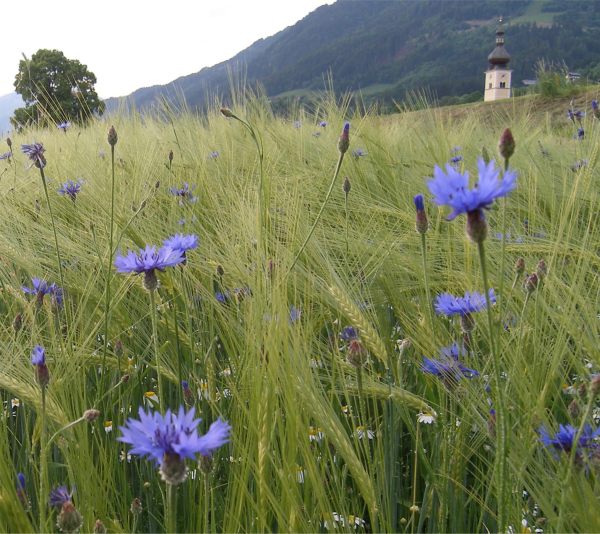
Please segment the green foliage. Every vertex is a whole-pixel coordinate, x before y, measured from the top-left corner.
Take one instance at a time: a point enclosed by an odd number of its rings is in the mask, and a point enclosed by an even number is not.
[[[31,124],[44,124],[68,121],[80,123],[86,122],[95,114],[102,115],[105,105],[100,100],[95,90],[96,76],[77,60],[67,59],[62,52],[55,50],[40,49],[29,59],[25,58],[19,62],[19,68],[14,84],[16,92],[20,94],[25,102],[26,107],[17,109],[11,121],[14,126],[23,126]]]

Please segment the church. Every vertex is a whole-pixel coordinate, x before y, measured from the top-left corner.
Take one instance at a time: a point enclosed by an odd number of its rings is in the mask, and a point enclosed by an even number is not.
[[[502,19],[500,19],[496,35],[496,46],[488,56],[489,67],[485,74],[485,82],[484,101],[493,101],[503,99],[510,98],[511,94],[511,77],[512,71],[508,67],[511,57],[504,45],[504,30],[502,24]]]

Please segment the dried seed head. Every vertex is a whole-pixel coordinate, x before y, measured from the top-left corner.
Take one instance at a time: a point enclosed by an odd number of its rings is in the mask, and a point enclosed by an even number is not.
[[[113,147],[117,144],[118,138],[117,133],[113,125],[109,130],[107,139],[110,146]]]

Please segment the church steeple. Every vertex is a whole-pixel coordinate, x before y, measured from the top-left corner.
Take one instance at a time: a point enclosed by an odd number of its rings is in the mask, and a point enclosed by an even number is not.
[[[492,52],[488,56],[488,60],[490,64],[490,68],[506,68],[506,67],[510,61],[511,57],[504,45],[504,39],[503,18],[500,16],[496,33],[496,46]]]
[[[488,56],[489,67],[486,72],[485,83],[484,101],[489,101],[510,98],[511,94],[511,76],[512,72],[508,67],[511,57],[504,45],[504,35],[503,20],[502,16],[498,21],[496,33],[496,46]]]

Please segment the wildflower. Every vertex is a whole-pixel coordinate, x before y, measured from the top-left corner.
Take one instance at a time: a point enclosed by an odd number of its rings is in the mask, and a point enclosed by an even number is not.
[[[302,314],[302,310],[296,306],[292,305],[290,308],[289,315],[289,320],[290,324],[297,323],[300,319]]]
[[[74,491],[69,492],[67,486],[58,486],[50,492],[48,504],[52,507],[61,508],[64,503],[71,501]]]
[[[32,288],[24,286],[22,286],[22,291],[27,294],[35,295],[37,299],[37,303],[40,307],[43,303],[44,296],[47,295],[56,296],[57,292],[60,288],[57,287],[55,283],[51,284],[44,280],[34,277],[32,280]],[[61,291],[61,297],[62,295],[62,289]]]
[[[340,338],[344,341],[348,342],[354,339],[358,339],[358,331],[355,327],[351,326],[346,326],[348,327],[343,328],[341,332],[340,333]]]
[[[180,198],[180,204],[185,200],[191,203],[197,202],[197,197],[192,194],[192,193],[196,187],[195,185],[190,186],[186,181],[181,188],[171,187],[170,190],[171,194],[175,196]]]
[[[155,392],[151,390],[144,393],[144,400],[151,406],[157,405],[159,404],[159,400],[158,396]]]
[[[598,102],[597,100],[592,100],[591,105],[594,116],[598,119],[600,119],[600,111],[599,107]]]
[[[4,160],[6,159],[10,161],[11,156],[12,158],[12,152],[9,151],[2,154],[0,154],[0,160]]]
[[[84,412],[83,417],[87,422],[93,422],[99,417],[100,413],[101,412],[95,409],[89,409]]]
[[[513,154],[516,146],[514,138],[510,129],[506,128],[500,137],[498,147],[500,155],[502,156],[504,160],[509,160]]]
[[[50,377],[49,376],[49,371],[46,365],[45,358],[45,349],[39,345],[36,345],[32,351],[31,356],[31,362],[35,367],[35,372],[36,378],[41,387],[44,388],[48,385]]]
[[[439,205],[447,205],[453,208],[453,212],[446,218],[451,221],[458,215],[487,208],[492,204],[495,199],[506,195],[515,188],[516,173],[512,172],[505,173],[502,180],[498,180],[499,171],[495,168],[495,163],[491,162],[487,165],[480,158],[478,162],[479,180],[473,189],[467,189],[469,182],[469,172],[461,174],[449,165],[446,166],[447,173],[446,175],[437,165],[434,170],[434,178],[428,182],[429,189],[434,196],[434,202]]]
[[[348,363],[357,368],[361,367],[366,363],[367,355],[367,350],[359,339],[356,338],[349,341],[347,348],[347,356],[346,358]]]
[[[343,130],[338,142],[338,148],[341,154],[345,154],[349,147],[349,135],[350,123],[346,122],[344,125]]]
[[[315,442],[319,443],[323,440],[325,436],[321,428],[319,427],[310,426],[308,434],[309,434],[309,441],[311,442]]]
[[[110,146],[113,147],[117,144],[118,138],[117,133],[114,127],[115,126],[111,126],[108,133],[107,140]]]
[[[297,465],[296,468],[296,477],[297,481],[299,484],[303,484],[305,480],[305,476],[306,472],[302,466]]]
[[[468,368],[458,361],[460,353],[458,345],[455,342],[452,346],[441,348],[439,359],[436,359],[424,357],[421,369],[424,373],[431,374],[437,376],[447,385],[454,385],[464,377],[471,378],[480,374],[475,370]]]
[[[583,140],[585,135],[585,132],[583,127],[579,127],[577,131],[577,139],[579,140]]]
[[[81,181],[76,182],[72,180],[68,180],[68,181],[64,183],[58,191],[62,195],[66,195],[70,197],[73,202],[75,202],[77,195],[81,189]]]
[[[62,506],[57,519],[57,526],[61,532],[70,533],[80,532],[79,530],[83,524],[83,518],[82,516],[71,501],[67,501]]]
[[[540,259],[536,267],[536,272],[538,279],[542,281],[546,277],[548,272],[548,268],[546,263],[544,259]]]
[[[45,150],[42,144],[38,143],[31,144],[23,144],[21,147],[22,152],[27,155],[32,162],[32,165],[34,165],[40,169],[43,169],[46,165],[46,160],[44,154]]]
[[[565,425],[560,424],[558,432],[552,437],[543,425],[539,427],[538,432],[540,436],[540,440],[545,447],[552,448],[556,459],[561,451],[563,451],[569,455],[573,447],[578,428],[569,424]],[[598,450],[598,443],[594,440],[600,436],[600,428],[593,431],[591,425],[586,424],[583,428],[582,432],[576,445],[576,455],[579,456],[583,449],[587,449]]]
[[[113,424],[112,420],[108,420],[104,422],[104,429],[105,433],[109,433],[112,432],[113,428]]]
[[[538,287],[539,281],[538,275],[536,273],[532,273],[528,276],[527,276],[523,284],[523,286],[526,292],[530,294]]]
[[[68,120],[57,125],[57,128],[62,130],[65,134],[67,130],[69,127],[70,129],[71,124]]]
[[[30,502],[26,490],[26,480],[25,476],[21,471],[17,475],[16,490],[17,496],[22,505],[25,510],[29,510],[30,506]]]
[[[209,158],[211,159],[215,159],[219,157],[220,153],[217,151],[212,151],[211,153],[210,151]]]
[[[328,122],[326,121],[321,121],[319,124],[320,127],[325,128],[328,124]]]
[[[417,422],[419,423],[428,424],[432,424],[435,422],[436,416],[433,414],[426,412],[419,412],[417,415]]]
[[[191,406],[195,403],[194,395],[189,386],[189,384],[186,380],[182,380],[181,382],[183,393],[184,402],[189,406]]]
[[[132,445],[131,454],[152,459],[159,465],[161,476],[165,482],[175,485],[184,481],[187,475],[187,469],[184,462],[185,458],[196,459],[196,455],[210,456],[214,450],[220,447],[229,441],[230,424],[220,419],[212,423],[207,433],[201,436],[196,431],[201,419],[194,419],[195,411],[193,406],[187,413],[181,405],[177,414],[168,410],[164,416],[159,413],[146,412],[140,407],[139,412],[139,420],[128,419],[126,426],[120,427],[122,435],[118,440]]]
[[[368,155],[368,152],[365,150],[361,148],[358,148],[354,150],[353,149],[352,154],[355,158],[355,159],[359,159]]]
[[[184,265],[187,261],[186,254],[187,251],[197,248],[198,244],[198,237],[194,234],[185,235],[181,234],[175,234],[175,235],[167,239],[163,242],[164,247],[170,248],[174,250],[180,250],[183,258],[182,264]]]
[[[574,162],[571,166],[571,171],[576,172],[588,166],[589,161],[586,159],[582,159]]]
[[[424,200],[423,195],[419,194],[414,197],[414,202],[416,210],[416,222],[415,227],[418,233],[423,234],[427,233],[428,226],[428,222],[426,213],[424,207]]]
[[[495,199],[505,196],[516,187],[516,173],[508,170],[503,174],[502,179],[498,179],[499,171],[495,166],[495,162],[485,163],[483,159],[478,159],[478,168],[479,178],[473,189],[468,189],[469,183],[469,172],[462,174],[450,165],[446,165],[446,173],[435,165],[433,179],[428,182],[428,188],[434,196],[433,200],[437,205],[449,205],[453,210],[446,220],[450,221],[460,214],[467,213],[467,233],[474,242],[481,243],[486,238],[487,230],[483,209],[489,208]]]
[[[163,271],[167,267],[174,266],[184,261],[183,252],[178,249],[174,249],[164,246],[157,251],[155,246],[147,245],[145,249],[136,254],[130,250],[126,256],[118,255],[113,262],[119,273],[130,273],[139,274],[144,273],[144,286],[147,290],[152,291],[157,287],[158,282],[156,277],[155,270]]]
[[[485,295],[477,292],[466,292],[464,297],[456,297],[448,293],[444,293],[438,296],[435,300],[435,309],[438,314],[443,314],[448,316],[457,315],[465,315],[480,311],[487,307]],[[492,304],[496,302],[496,300],[493,288],[489,289],[489,299]]]
[[[365,437],[369,440],[373,440],[375,436],[375,432],[373,430],[369,429],[362,425],[356,427],[356,434],[357,438],[361,440],[365,438]]]
[[[230,296],[230,292],[228,291],[217,291],[216,293],[215,291],[215,296],[216,300],[222,304],[226,304],[229,302]]]
[[[577,121],[581,121],[585,116],[585,112],[578,110],[568,109],[567,111],[567,115],[570,120],[574,122],[577,120]]]

